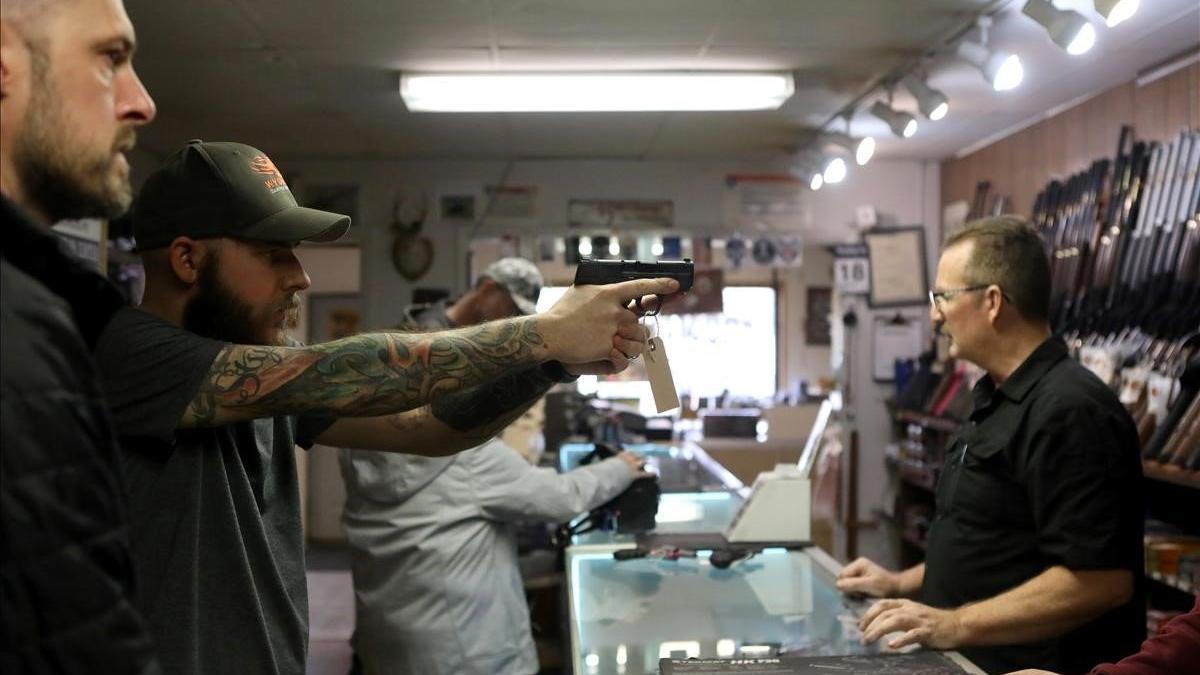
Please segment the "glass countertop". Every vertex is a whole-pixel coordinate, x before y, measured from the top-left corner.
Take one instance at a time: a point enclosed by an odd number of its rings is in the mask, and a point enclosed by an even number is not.
[[[591,546],[568,548],[567,557],[574,668],[579,675],[630,675],[657,674],[659,658],[769,656],[784,652],[800,655],[841,655],[878,653],[879,646],[861,646],[856,617],[865,606],[845,599],[836,591],[830,565],[816,557],[828,557],[813,548],[795,552],[772,548],[723,570],[710,566],[707,554],[673,561],[659,559],[613,560],[612,549]]]
[[[744,488],[743,484],[708,456],[702,449],[690,442],[680,445],[657,443],[625,444],[625,450],[645,458],[648,467],[658,474],[660,487],[664,493],[678,493],[719,491]],[[595,448],[592,443],[563,443],[558,452],[560,472],[566,472],[578,467],[580,460]]]
[[[654,532],[665,533],[721,533],[733,519],[744,500],[736,492],[700,492],[696,493],[665,493],[661,494]],[[584,545],[634,543],[635,536],[607,531],[593,531],[575,536],[572,540],[574,546]]]

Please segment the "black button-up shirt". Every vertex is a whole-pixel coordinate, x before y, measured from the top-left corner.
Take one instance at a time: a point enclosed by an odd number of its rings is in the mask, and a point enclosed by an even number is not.
[[[974,388],[974,411],[946,449],[944,467],[936,488],[936,516],[930,531],[921,601],[934,607],[953,608],[1001,594],[1058,565],[1075,570],[1128,569],[1134,574],[1135,595],[1130,602],[1059,638],[1033,644],[961,649],[964,654],[990,673],[1035,667],[1062,672],[1084,672],[1097,663],[1117,660],[1137,650],[1145,635],[1145,611],[1141,595],[1143,542],[1142,478],[1137,433],[1130,416],[1105,384],[1068,356],[1064,343],[1053,337],[1039,346],[998,389],[987,375]]]

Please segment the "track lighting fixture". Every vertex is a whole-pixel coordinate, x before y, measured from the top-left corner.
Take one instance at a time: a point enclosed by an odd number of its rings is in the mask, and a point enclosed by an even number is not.
[[[941,91],[931,88],[925,81],[913,74],[909,74],[902,79],[901,83],[914,97],[917,101],[919,110],[924,116],[932,121],[936,121],[944,118],[948,111],[948,99]]]
[[[956,49],[956,55],[980,70],[984,77],[992,86],[995,91],[1006,91],[1016,88],[1023,79],[1023,68],[1020,59],[1017,55],[998,50],[993,51],[979,43],[970,41],[962,41]]]
[[[840,157],[834,157],[827,162],[823,171],[822,176],[824,183],[831,184],[836,184],[841,182],[847,176],[847,169],[845,161]]]
[[[903,138],[910,138],[916,133],[918,124],[914,116],[906,112],[896,110],[882,101],[876,101],[870,109],[871,114],[887,123],[894,134]]]
[[[1072,55],[1080,55],[1090,50],[1095,43],[1096,35],[1094,26],[1082,15],[1076,11],[1058,9],[1048,0],[1027,0],[1022,10],[1023,13],[1044,27],[1053,41]]]
[[[858,138],[853,137],[846,133],[828,132],[820,135],[820,142],[836,145],[854,154],[856,165],[862,166],[868,163],[873,155],[875,148],[875,139],[869,136]]]
[[[811,190],[815,191],[820,190],[824,183],[823,170],[825,163],[824,159],[818,154],[811,151],[806,151],[800,155],[791,170],[792,175],[799,179],[807,182]]]
[[[1137,10],[1139,6],[1139,0],[1094,0],[1094,7],[1097,13],[1105,19],[1106,25],[1110,28],[1114,27],[1132,16]]]

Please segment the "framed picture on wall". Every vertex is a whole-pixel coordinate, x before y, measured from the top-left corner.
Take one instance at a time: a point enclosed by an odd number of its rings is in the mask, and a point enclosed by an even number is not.
[[[864,233],[864,241],[867,246],[870,265],[869,305],[873,308],[921,305],[928,301],[928,287],[924,229],[918,226],[870,230]]]
[[[308,344],[326,342],[357,334],[362,331],[362,299],[358,293],[339,293],[335,294],[308,294]]]
[[[831,333],[830,316],[832,312],[832,289],[828,287],[808,287],[806,293],[805,326],[805,341],[807,345],[826,346],[831,345]]]

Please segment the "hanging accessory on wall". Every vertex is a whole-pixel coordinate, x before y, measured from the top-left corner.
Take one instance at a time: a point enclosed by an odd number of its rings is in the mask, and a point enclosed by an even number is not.
[[[391,226],[395,237],[392,246],[392,262],[397,272],[408,281],[416,281],[425,275],[431,267],[435,255],[432,241],[421,234],[421,229],[428,212],[426,198],[422,193],[414,197],[397,197],[393,205],[393,220]]]
[[[742,261],[746,254],[747,250],[747,246],[746,239],[737,234],[733,234],[726,240],[725,249],[725,254],[727,259],[731,264],[734,269],[740,268]]]
[[[756,240],[753,244],[751,252],[751,256],[756,263],[760,265],[770,265],[775,262],[778,251],[776,244],[771,237],[763,236]]]
[[[778,251],[778,255],[780,262],[786,265],[796,265],[800,263],[801,254],[803,242],[801,238],[796,236],[782,236],[777,239]]]

